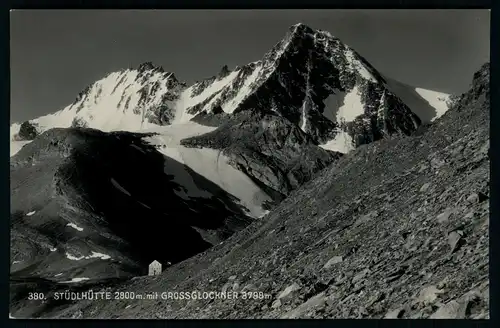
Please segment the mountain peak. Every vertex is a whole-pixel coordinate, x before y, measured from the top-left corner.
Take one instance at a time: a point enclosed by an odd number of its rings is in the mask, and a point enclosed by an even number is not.
[[[220,79],[226,77],[228,74],[229,76],[230,71],[227,65],[224,65],[221,69],[218,75],[219,80]]]
[[[303,48],[312,50],[326,39],[330,39],[330,42],[337,39],[327,32],[320,30],[316,30],[303,23],[298,23],[291,26],[285,36],[265,55],[264,60],[274,62],[280,59],[280,57],[291,49],[297,52],[299,48]]]
[[[290,29],[293,33],[300,34],[306,34],[313,33],[316,31],[313,28],[303,23],[298,23],[290,27]]]
[[[164,71],[163,67],[161,66],[155,66],[152,62],[148,61],[149,62],[144,62],[139,65],[138,67],[138,71],[141,72],[152,70],[157,71],[163,73]]]

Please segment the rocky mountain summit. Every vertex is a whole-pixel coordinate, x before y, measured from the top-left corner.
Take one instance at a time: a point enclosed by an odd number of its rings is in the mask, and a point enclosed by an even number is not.
[[[137,279],[114,286],[112,290],[140,293],[147,291],[240,291],[258,292],[254,299],[218,299],[81,301],[63,308],[51,308],[40,317],[127,318],[474,318],[489,318],[488,228],[489,217],[489,65],[485,65],[475,76],[470,91],[461,96],[459,102],[442,117],[416,135],[403,138],[392,138],[360,147],[337,161],[318,176],[293,192],[262,221],[255,222],[223,243],[169,268],[159,277]]]
[[[15,317],[150,318],[428,317],[432,316],[487,317],[487,274],[488,180],[489,64],[476,73],[470,91],[458,97],[409,86],[382,75],[365,58],[330,34],[298,23],[260,60],[231,70],[224,65],[218,74],[189,86],[162,68],[147,61],[136,68],[111,73],[83,90],[74,102],[59,112],[11,126],[11,314]],[[94,289],[143,293],[147,291],[254,291],[258,297],[252,300],[143,300],[61,302],[53,300],[28,305],[26,293],[39,288],[51,295],[57,291]],[[155,258],[168,268],[160,277],[143,276],[145,267]]]

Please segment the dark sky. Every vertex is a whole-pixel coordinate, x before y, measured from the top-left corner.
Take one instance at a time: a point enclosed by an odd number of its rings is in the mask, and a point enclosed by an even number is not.
[[[317,29],[327,30],[355,49],[382,73],[408,84],[450,93],[461,93],[467,89],[473,74],[483,63],[489,60],[490,46],[490,12],[486,10],[250,10],[243,11],[227,10],[147,10],[142,11],[122,10],[17,10],[11,12],[11,121],[21,121],[59,110],[74,101],[78,93],[88,85],[110,72],[124,68],[137,66],[142,62],[151,61],[169,71],[173,71],[180,80],[191,82],[217,74],[224,63],[231,67],[258,60],[277,42],[282,38],[291,25],[301,22]]]

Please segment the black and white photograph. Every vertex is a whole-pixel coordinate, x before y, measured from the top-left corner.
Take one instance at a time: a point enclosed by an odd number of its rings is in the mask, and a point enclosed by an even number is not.
[[[177,10],[11,10],[10,15],[10,319],[489,319],[490,93],[490,13],[489,9],[435,10],[411,9]]]

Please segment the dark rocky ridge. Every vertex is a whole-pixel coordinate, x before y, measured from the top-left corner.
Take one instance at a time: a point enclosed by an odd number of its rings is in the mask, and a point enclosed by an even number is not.
[[[154,259],[174,263],[198,253],[223,240],[236,231],[240,230],[252,221],[238,204],[235,198],[184,165],[162,155],[152,146],[144,144],[142,138],[146,135],[123,132],[105,133],[97,130],[81,128],[52,129],[42,134],[11,158],[11,248],[12,274],[62,280],[72,277],[104,278],[129,276],[143,274],[146,266]],[[192,197],[185,199],[178,195],[186,188],[172,179],[181,172],[188,174],[199,187],[211,194],[211,198]],[[91,257],[92,252],[107,255],[108,259]],[[69,260],[66,252],[77,258],[89,257],[81,260]]]
[[[167,269],[160,278],[131,281],[116,287],[118,291],[144,291],[243,290],[260,291],[272,297],[253,300],[158,300],[82,301],[66,308],[46,312],[39,317],[71,317],[77,314],[84,318],[381,318],[489,318],[489,284],[488,260],[489,196],[489,65],[485,65],[475,76],[470,91],[462,95],[458,104],[419,135],[405,138],[391,138],[360,147],[342,158],[316,178],[295,191],[267,216],[266,221],[256,222],[219,245]]]
[[[283,200],[290,192],[309,180],[317,173],[339,158],[343,154],[324,150],[316,146],[311,137],[289,121],[273,112],[253,111],[243,111],[232,115],[219,114],[196,119],[199,123],[214,124],[220,127],[212,132],[203,135],[182,140],[181,144],[188,147],[206,147],[221,150],[223,154],[229,157],[233,166],[246,174],[259,184],[276,202]]]
[[[15,135],[16,140],[21,141],[26,140],[26,141],[35,139],[38,135],[39,134],[36,127],[36,124],[31,123],[28,120],[21,124],[19,132],[16,137]]]

